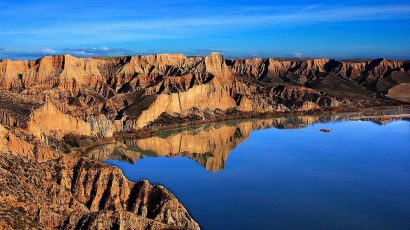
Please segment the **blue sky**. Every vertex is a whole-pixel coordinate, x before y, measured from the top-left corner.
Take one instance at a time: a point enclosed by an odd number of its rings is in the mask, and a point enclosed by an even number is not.
[[[67,53],[77,56],[147,54],[150,53],[183,53],[189,55],[204,55],[213,51],[219,51],[230,57],[314,57],[347,58],[365,57],[370,58],[381,57],[406,59],[410,58],[410,1],[394,0],[389,1],[377,0],[354,1],[350,0],[317,1],[297,0],[293,1],[231,0],[207,1],[185,0],[146,1],[70,0],[37,1],[31,0],[0,0],[0,58],[36,58],[41,56]]]

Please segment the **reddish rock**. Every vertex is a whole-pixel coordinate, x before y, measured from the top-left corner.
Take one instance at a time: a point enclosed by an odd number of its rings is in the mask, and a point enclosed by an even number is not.
[[[0,179],[3,186],[0,191],[0,228],[84,228],[122,228],[126,229],[143,228],[199,228],[196,223],[174,196],[161,186],[154,186],[145,181],[134,184],[126,180],[118,169],[94,161],[63,155],[71,147],[65,142],[77,142],[76,138],[94,140],[111,137],[117,132],[142,131],[183,122],[209,121],[267,113],[302,112],[405,104],[408,100],[408,85],[410,81],[410,63],[383,59],[353,62],[324,59],[286,60],[257,58],[251,59],[226,59],[218,52],[205,57],[189,57],[179,54],[164,54],[108,58],[78,58],[67,55],[49,56],[34,60],[0,60]],[[202,163],[213,170],[218,170],[226,159],[226,153],[220,157]]]

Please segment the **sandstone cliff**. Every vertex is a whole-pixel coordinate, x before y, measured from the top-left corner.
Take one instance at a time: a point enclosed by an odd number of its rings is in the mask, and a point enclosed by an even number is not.
[[[152,185],[145,181],[135,183],[127,181],[119,169],[94,161],[73,156],[65,156],[57,153],[47,148],[44,143],[31,140],[23,133],[12,131],[0,126],[0,181],[2,185],[0,189],[0,227],[4,229],[108,229],[114,228],[127,229],[199,229],[198,225],[190,216],[187,211],[171,193],[162,186]]]
[[[174,196],[163,187],[151,185],[145,181],[134,183],[127,181],[118,169],[87,159],[61,154],[69,151],[81,139],[92,141],[110,137],[117,133],[145,131],[186,122],[201,122],[278,113],[305,112],[407,104],[409,95],[410,73],[410,63],[383,59],[359,62],[347,62],[325,59],[293,60],[263,59],[225,59],[220,53],[213,53],[205,57],[188,57],[178,54],[165,54],[108,58],[78,58],[67,55],[49,56],[34,60],[0,60],[0,179],[3,186],[0,191],[0,228],[101,228],[169,228],[198,229],[198,225]],[[234,126],[207,131],[209,135],[192,135],[186,132],[164,138],[139,139],[134,145],[141,146],[140,150],[154,152],[158,155],[176,156],[183,155],[193,158],[210,170],[216,171],[222,169],[231,150],[247,136],[252,129],[247,125],[238,129]],[[115,144],[92,154],[100,157],[116,149],[115,157],[134,160],[143,154]],[[207,145],[188,146],[183,143],[205,140]]]
[[[350,108],[400,104],[395,99],[406,101],[407,89],[403,87],[410,82],[410,63],[383,59],[355,62],[324,59],[286,60],[257,58],[253,59],[225,59],[220,53],[213,53],[205,57],[188,57],[177,54],[163,54],[144,56],[119,57],[106,59],[90,58],[76,58],[68,55],[50,56],[36,60],[22,61],[0,60],[0,88],[2,95],[0,109],[3,123],[18,126],[28,126],[35,136],[46,135],[55,135],[62,136],[68,133],[79,133],[95,136],[110,136],[117,131],[133,131],[152,126],[164,116],[174,120],[209,120],[236,115],[254,113],[271,113],[295,111],[308,111],[325,109]],[[52,123],[53,120],[63,121],[59,123]]]

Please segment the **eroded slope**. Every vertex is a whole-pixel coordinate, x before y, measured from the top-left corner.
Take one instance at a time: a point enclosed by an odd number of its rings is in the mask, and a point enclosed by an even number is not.
[[[403,90],[396,85],[410,83],[409,63],[382,59],[359,62],[343,62],[325,59],[291,60],[263,59],[225,59],[220,53],[213,53],[205,57],[188,57],[176,54],[161,54],[155,55],[122,57],[107,59],[77,58],[67,55],[47,57],[31,61],[0,61],[0,88],[4,94],[0,99],[5,102],[14,92],[19,94],[15,102],[1,103],[0,110],[4,121],[16,126],[27,126],[39,135],[61,135],[77,131],[87,135],[110,136],[117,131],[133,131],[152,126],[159,120],[164,121],[166,117],[172,120],[217,120],[223,117],[237,117],[245,114],[324,110],[343,108],[351,108],[400,104],[395,99],[403,100]],[[21,105],[29,100],[35,103],[26,105],[24,110],[11,111],[8,105]],[[59,127],[57,123],[46,127],[51,120],[64,120]],[[51,118],[43,114],[47,111],[54,111]],[[21,113],[18,122],[14,121],[15,113]]]
[[[177,199],[165,187],[152,185],[145,181],[135,183],[127,181],[120,170],[102,163],[74,156],[65,156],[48,149],[42,142],[36,142],[25,137],[23,133],[13,133],[0,125],[0,181],[2,185],[0,191],[0,227],[5,228],[19,229],[24,228],[51,229],[109,229],[113,228],[130,229],[199,229],[198,225],[190,216],[187,211]]]

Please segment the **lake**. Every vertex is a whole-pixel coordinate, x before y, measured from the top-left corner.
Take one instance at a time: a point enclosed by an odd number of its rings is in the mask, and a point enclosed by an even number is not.
[[[163,131],[151,137],[140,139],[129,138],[113,143],[94,147],[87,150],[83,155],[96,159],[102,160],[121,169],[129,180],[136,181],[146,179],[152,183],[161,184],[173,192],[203,229],[370,229],[410,229],[410,123],[408,119],[376,117],[382,112],[374,113],[356,113],[315,116],[293,116],[277,118],[251,119],[216,123]],[[408,113],[408,111],[382,111],[383,115]],[[322,128],[332,129],[329,133],[321,132]]]

